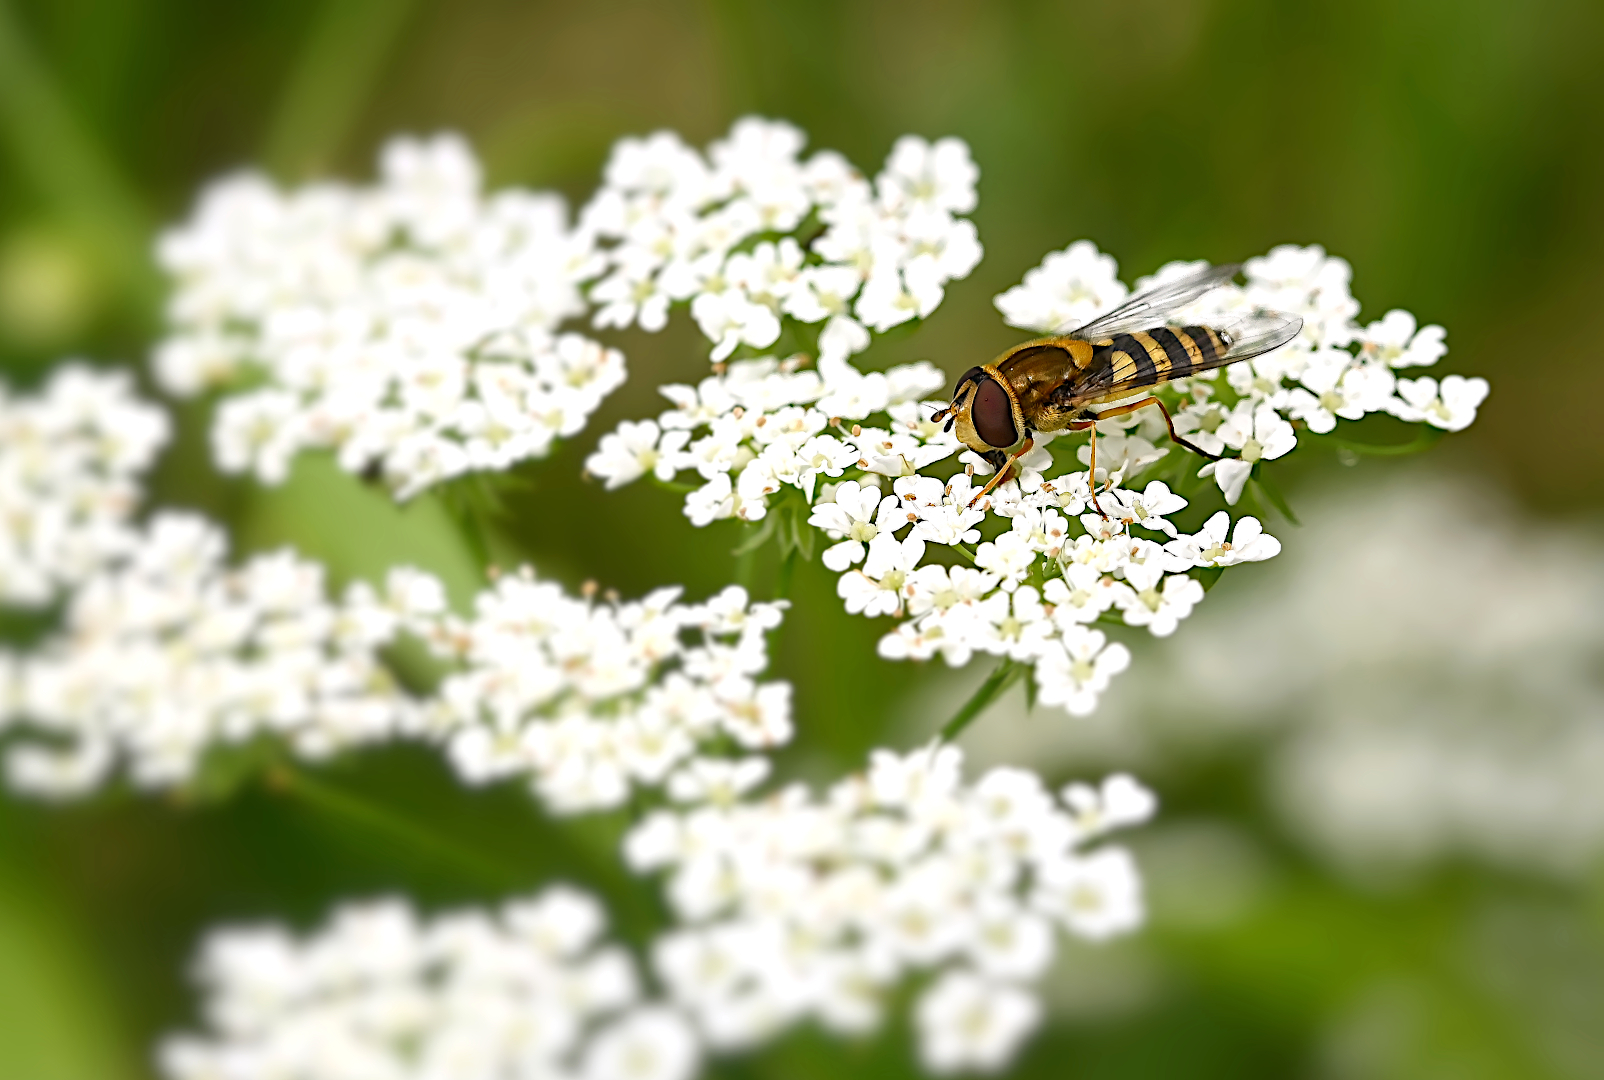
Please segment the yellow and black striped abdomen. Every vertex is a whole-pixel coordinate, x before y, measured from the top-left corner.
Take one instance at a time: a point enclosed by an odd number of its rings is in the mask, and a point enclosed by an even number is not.
[[[1161,327],[1094,342],[1094,362],[1105,359],[1110,369],[1110,385],[1124,389],[1132,389],[1154,385],[1186,375],[1196,370],[1218,366],[1229,346],[1217,332],[1207,326]]]

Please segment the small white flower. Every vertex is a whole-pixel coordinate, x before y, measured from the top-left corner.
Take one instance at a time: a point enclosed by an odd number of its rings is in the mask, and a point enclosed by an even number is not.
[[[898,506],[897,499],[889,496],[882,498],[878,488],[863,486],[856,481],[848,481],[835,488],[833,501],[820,503],[814,506],[808,523],[841,542],[825,550],[823,560],[826,567],[839,573],[863,559],[866,550],[865,545],[874,540],[883,529],[894,529],[903,524],[893,520]]]
[[[1045,257],[1040,266],[1026,273],[1023,283],[994,298],[994,303],[1010,325],[1044,333],[1061,332],[1086,323],[1102,312],[1123,302],[1129,292],[1117,277],[1117,264],[1112,257],[1099,252],[1092,242],[1082,240]]]
[[[1004,590],[1012,592],[1029,572],[1037,557],[1037,553],[1025,535],[1015,530],[999,535],[996,540],[983,543],[976,549],[975,564],[982,569],[991,571],[998,575]]]
[[[1137,564],[1131,563],[1124,568],[1129,590],[1120,594],[1118,599],[1127,625],[1145,626],[1156,636],[1168,636],[1204,597],[1204,589],[1199,582],[1183,574],[1165,574],[1157,563]]]
[[[1048,580],[1043,589],[1043,600],[1054,606],[1053,617],[1061,626],[1067,623],[1091,623],[1117,602],[1128,587],[1105,575],[1100,567],[1085,563],[1072,563],[1065,568],[1063,577]]]
[[[1082,783],[1071,784],[1061,791],[1062,801],[1074,812],[1077,834],[1082,840],[1103,835],[1108,831],[1144,823],[1152,817],[1157,808],[1157,800],[1153,793],[1123,772],[1106,778],[1099,789]]]
[[[725,359],[742,343],[762,349],[774,343],[780,335],[780,321],[768,306],[751,301],[739,290],[727,290],[719,293],[703,292],[692,303],[692,315],[707,338],[715,344],[711,356],[715,361]]]
[[[1078,625],[1064,628],[1062,640],[1044,645],[1036,664],[1035,673],[1039,688],[1038,697],[1043,704],[1061,705],[1073,715],[1087,715],[1095,709],[1097,697],[1108,685],[1113,676],[1129,667],[1130,653],[1126,647],[1117,643],[1109,644],[1104,633]]]
[[[913,537],[900,541],[888,533],[883,533],[869,541],[866,561],[862,570],[851,570],[841,576],[838,583],[838,594],[845,601],[847,612],[871,616],[897,614],[902,610],[902,591],[909,575],[919,566],[924,554],[925,541]]]
[[[1061,860],[1044,866],[1039,877],[1038,908],[1058,918],[1072,932],[1095,940],[1127,932],[1140,924],[1144,916],[1140,877],[1128,852],[1120,848],[1105,848],[1089,855]]]
[[[1447,431],[1461,431],[1474,420],[1477,409],[1489,393],[1489,386],[1485,379],[1449,375],[1439,384],[1430,376],[1414,380],[1400,379],[1397,384],[1398,397],[1389,408],[1393,415],[1407,421],[1423,421]]]
[[[1166,552],[1191,565],[1202,567],[1221,567],[1264,560],[1278,555],[1282,547],[1276,538],[1264,532],[1258,520],[1250,516],[1239,519],[1229,539],[1230,519],[1227,511],[1219,511],[1209,519],[1198,533],[1178,538],[1164,545]]]
[[[1417,329],[1415,317],[1407,311],[1395,309],[1387,313],[1382,320],[1370,324],[1359,337],[1362,354],[1372,357],[1393,368],[1434,365],[1447,351],[1444,328],[1435,324]]]
[[[892,210],[932,210],[955,214],[968,213],[974,209],[977,201],[975,186],[979,172],[970,155],[968,147],[962,140],[951,137],[942,138],[931,144],[916,136],[907,135],[898,139],[877,182],[877,192],[883,205]]]
[[[1006,1065],[1041,1018],[1041,1006],[1033,996],[1007,983],[994,982],[957,969],[946,973],[921,996],[916,1013],[922,1061],[934,1072],[943,1074],[971,1070],[998,1071]]]
[[[700,1052],[696,1036],[684,1019],[672,1010],[658,1007],[635,1010],[598,1033],[587,1049],[580,1073],[587,1080],[691,1080],[699,1066]]]
[[[649,419],[641,422],[623,421],[615,432],[602,437],[596,452],[586,459],[585,467],[590,473],[603,479],[608,490],[613,490],[652,472],[658,472],[666,462],[658,447],[660,433],[657,424]],[[685,433],[674,433],[683,439]]]

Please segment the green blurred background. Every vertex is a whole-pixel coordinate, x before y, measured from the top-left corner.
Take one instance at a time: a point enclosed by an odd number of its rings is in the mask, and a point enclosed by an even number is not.
[[[285,180],[370,176],[375,148],[392,133],[461,129],[481,152],[492,184],[555,188],[582,201],[617,136],[671,126],[701,145],[748,111],[789,119],[872,172],[900,133],[963,136],[982,169],[978,220],[987,258],[917,334],[875,348],[871,365],[925,357],[953,372],[1015,340],[989,303],[1047,251],[1086,236],[1117,257],[1127,281],[1173,258],[1240,259],[1286,241],[1321,243],[1351,261],[1366,320],[1399,305],[1449,328],[1447,370],[1488,376],[1495,389],[1476,426],[1435,449],[1436,464],[1511,495],[1530,528],[1593,520],[1604,501],[1604,459],[1592,439],[1604,393],[1596,297],[1604,287],[1604,7],[1593,0],[1387,2],[859,3],[516,3],[511,0],[280,0],[276,2],[0,1],[0,363],[12,385],[28,385],[62,356],[141,365],[160,328],[161,282],[148,257],[154,230],[185,215],[200,184],[223,171],[257,164]],[[1584,1038],[1604,1017],[1604,887],[1598,871],[1557,881],[1450,859],[1401,883],[1357,885],[1294,843],[1262,793],[1252,744],[1176,759],[1152,777],[1173,828],[1150,841],[1208,860],[1173,823],[1213,822],[1251,840],[1255,880],[1275,883],[1245,914],[1186,919],[1186,877],[1156,880],[1154,924],[1138,941],[1069,955],[1078,979],[1058,980],[1052,1022],[1017,1065],[1021,1077],[1604,1077],[1604,1047]],[[551,827],[516,786],[466,793],[428,752],[396,749],[356,756],[319,773],[324,787],[285,793],[253,780],[222,802],[112,794],[64,809],[0,801],[0,1075],[25,1079],[147,1077],[155,1037],[196,1020],[186,969],[200,932],[215,921],[276,917],[309,927],[338,898],[402,891],[430,908],[512,894],[559,875],[605,892],[626,935],[639,937],[658,915],[649,889],[619,873],[610,852],[621,823],[601,818]],[[618,334],[633,376],[578,437],[537,467],[504,523],[505,542],[570,586],[591,577],[628,595],[676,580],[698,597],[728,582],[735,524],[692,530],[673,495],[640,484],[609,495],[578,477],[584,454],[620,419],[656,414],[655,385],[704,372],[705,348],[682,316],[663,335]],[[322,462],[303,463],[288,486],[269,492],[211,474],[200,412],[185,410],[155,486],[159,502],[198,507],[229,522],[242,552],[293,543],[347,579],[407,558],[472,589],[472,570],[433,501],[398,511]],[[878,661],[873,646],[884,626],[842,614],[830,575],[816,565],[799,570],[793,611],[776,641],[777,673],[796,685],[800,742],[785,766],[820,780],[855,767],[869,746],[910,742],[942,721],[918,705],[979,677]],[[834,1045],[803,1031],[757,1059],[718,1066],[728,1076],[896,1075],[907,1069],[905,1030],[864,1045]],[[1537,1008],[1477,967],[1470,941],[1504,910],[1551,972]],[[1404,466],[1378,458],[1344,471],[1332,457],[1293,469],[1291,493],[1388,482]],[[1140,654],[1128,680],[1163,678]],[[773,577],[767,563],[750,568],[759,594]],[[1075,723],[1044,710],[1035,725]]]

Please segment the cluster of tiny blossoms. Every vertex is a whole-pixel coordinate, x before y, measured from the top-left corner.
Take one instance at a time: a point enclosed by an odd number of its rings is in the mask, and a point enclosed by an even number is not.
[[[579,284],[603,268],[591,235],[569,227],[564,202],[556,195],[513,190],[482,196],[479,165],[462,139],[444,135],[425,142],[398,138],[383,150],[378,184],[364,189],[326,182],[285,193],[256,173],[223,180],[205,192],[191,221],[161,238],[159,258],[177,286],[168,308],[172,331],[156,352],[155,372],[164,389],[185,396],[216,388],[224,392],[212,428],[214,459],[225,472],[250,472],[263,483],[281,482],[298,451],[333,448],[343,469],[380,478],[400,499],[470,470],[500,470],[548,452],[555,438],[573,435],[625,376],[622,354],[557,327],[586,308]]]
[[[623,949],[601,943],[606,917],[590,896],[559,885],[529,899],[508,902],[499,912],[461,911],[423,921],[399,900],[352,905],[337,912],[328,926],[302,941],[275,925],[217,931],[205,945],[197,972],[207,996],[207,1033],[172,1037],[160,1048],[159,1065],[170,1080],[438,1080],[442,1078],[572,1077],[587,1080],[691,1080],[701,1057],[694,1031],[677,1013],[644,999],[634,965]]]
[[[743,755],[787,743],[792,735],[790,685],[755,680],[768,663],[765,633],[779,624],[783,604],[750,602],[745,590],[733,585],[701,605],[680,604],[678,588],[661,589],[636,602],[569,597],[555,584],[538,581],[528,569],[501,579],[477,598],[471,619],[447,615],[425,633],[434,650],[456,664],[429,706],[430,724],[445,738],[459,775],[474,783],[527,775],[542,798],[557,813],[616,807],[628,800],[632,785],[662,785],[677,800],[717,798],[733,783],[743,790],[767,776],[767,759],[713,754],[708,748],[716,743]]]
[[[27,606],[44,605],[135,545],[136,532],[131,519],[143,495],[139,481],[169,437],[166,415],[137,399],[127,372],[99,372],[77,363],[58,368],[38,394],[18,397],[0,385],[0,604]]]
[[[122,760],[140,787],[165,787],[193,780],[207,750],[271,734],[285,738],[299,755],[314,758],[417,728],[418,713],[376,655],[408,621],[435,616],[445,600],[438,584],[423,574],[396,573],[387,596],[359,582],[336,603],[326,597],[323,568],[286,550],[255,557],[236,568],[226,565],[226,535],[194,514],[162,513],[151,520],[124,559],[93,574],[69,597],[63,633],[10,663],[7,703],[0,724],[21,724],[46,737],[13,744],[6,758],[8,781],[17,789],[60,798],[80,794],[104,782]]]
[[[228,567],[224,533],[194,515],[162,514],[154,518],[125,559],[91,576],[69,599],[64,633],[10,663],[3,724],[24,725],[45,737],[14,744],[5,762],[14,788],[63,798],[102,784],[122,758],[139,786],[164,787],[193,781],[208,750],[265,735],[283,736],[297,755],[317,760],[346,747],[403,736],[443,743],[460,776],[473,784],[526,775],[552,810],[570,812],[620,806],[635,784],[663,785],[678,800],[716,798],[736,776],[748,787],[767,776],[764,758],[725,759],[709,749],[714,743],[743,755],[783,745],[792,735],[789,684],[756,681],[768,662],[765,633],[779,624],[783,604],[753,602],[735,585],[699,605],[681,604],[675,587],[629,602],[570,596],[526,569],[504,575],[476,598],[471,618],[449,612],[442,583],[420,570],[394,568],[381,591],[357,581],[335,603],[326,598],[323,567],[284,550]],[[434,693],[418,699],[402,692],[378,654],[404,634],[422,640],[450,666]]]
[[[821,799],[795,784],[760,800],[653,813],[626,838],[626,857],[638,871],[666,871],[668,901],[684,925],[656,942],[653,963],[670,997],[693,1016],[711,1047],[730,1050],[762,1041],[784,1026],[809,1017],[840,1033],[861,1033],[880,1024],[887,993],[904,976],[923,971],[934,976],[913,1008],[921,1055],[932,1070],[993,1069],[1005,1064],[1038,1020],[1041,1006],[1025,986],[1044,973],[1055,955],[1055,928],[1096,940],[1133,929],[1143,919],[1140,882],[1130,856],[1121,848],[1085,846],[1111,830],[1145,821],[1154,808],[1153,796],[1126,776],[1111,777],[1099,789],[1073,784],[1056,803],[1035,773],[1001,767],[966,785],[957,748],[932,746],[904,756],[877,750],[866,774],[841,781]]]
[[[1366,326],[1358,323],[1359,304],[1350,293],[1351,268],[1344,259],[1328,256],[1320,246],[1283,245],[1244,264],[1245,285],[1219,288],[1199,300],[1192,313],[1229,317],[1232,312],[1271,309],[1301,316],[1302,333],[1285,347],[1225,369],[1224,388],[1215,372],[1172,383],[1163,395],[1174,396],[1176,429],[1205,450],[1226,457],[1203,467],[1203,476],[1212,473],[1228,503],[1236,504],[1256,462],[1284,456],[1296,446],[1299,427],[1319,435],[1334,430],[1338,419],[1356,420],[1377,411],[1452,432],[1468,427],[1489,390],[1485,379],[1458,376],[1399,378],[1397,370],[1433,366],[1447,351],[1442,326],[1419,326],[1411,313],[1396,309]],[[1011,325],[1041,333],[1063,332],[1124,301],[1130,293],[1117,277],[1116,261],[1084,239],[1048,256],[1021,283],[995,298],[997,307]],[[1155,410],[1148,410],[1121,426],[1137,427],[1135,456],[1156,459],[1153,443],[1165,429]],[[1136,284],[1138,293],[1198,269],[1203,263],[1176,262]]]
[[[775,345],[787,324],[816,341],[822,371],[838,370],[870,342],[870,329],[881,331],[932,312],[943,299],[945,283],[966,276],[980,260],[981,249],[974,223],[958,216],[975,209],[978,172],[963,141],[949,137],[932,144],[911,134],[899,140],[872,185],[838,154],[824,150],[802,162],[803,132],[786,123],[746,117],[702,155],[669,132],[619,142],[607,167],[605,185],[581,213],[582,226],[607,242],[608,272],[589,291],[597,326],[663,327],[672,304],[686,301],[719,362],[744,345],[761,351]]]
[[[809,523],[835,542],[822,555],[827,567],[842,574],[837,588],[850,612],[907,617],[880,645],[888,658],[942,659],[958,667],[980,652],[1033,664],[1042,702],[1089,713],[1109,679],[1128,664],[1128,651],[1088,625],[1115,610],[1125,623],[1168,635],[1202,597],[1204,589],[1186,571],[1270,558],[1280,547],[1251,516],[1232,524],[1223,510],[1195,534],[1182,534],[1166,518],[1188,504],[1157,480],[1138,492],[1111,486],[1098,494],[1099,513],[1090,506],[1086,470],[1045,479],[1053,463],[1047,438],[1020,462],[1022,475],[975,503],[988,464],[966,452],[967,470],[944,479],[918,472],[962,449],[953,437],[927,418],[940,403],[917,399],[944,384],[943,375],[926,362],[856,376],[851,391],[831,387],[810,370],[788,371],[772,360],[738,361],[694,387],[668,386],[662,391],[676,406],[654,421],[626,422],[602,440],[586,467],[613,487],[652,473],[665,480],[693,468],[705,482],[686,496],[685,513],[695,525],[730,516],[754,522],[769,516],[771,500],[800,499]],[[1103,478],[1113,485],[1132,464],[1128,440],[1106,455],[1120,467]],[[1009,530],[980,543],[988,513],[1008,521]],[[968,567],[926,560],[943,547],[974,563]],[[887,417],[884,427],[851,423],[877,413]]]
[[[865,374],[841,360],[816,372],[770,358],[736,362],[695,386],[663,387],[673,407],[654,420],[625,423],[602,440],[586,467],[613,488],[650,474],[665,482],[694,470],[702,483],[686,495],[685,514],[697,526],[728,517],[757,522],[790,503],[834,542],[823,554],[849,612],[904,617],[879,646],[883,656],[965,663],[978,652],[1033,665],[1041,701],[1085,714],[1130,655],[1088,624],[1114,620],[1167,636],[1204,596],[1194,572],[1273,557],[1281,548],[1256,519],[1218,512],[1195,534],[1182,534],[1168,519],[1189,504],[1160,480],[1129,490],[1119,486],[1162,457],[1163,418],[1154,409],[1101,423],[1096,504],[1087,469],[1055,475],[1050,432],[1019,463],[1019,476],[976,501],[988,463],[966,451],[962,474],[925,474],[963,447],[929,417],[946,402],[920,399],[945,387],[945,376],[926,362]],[[1178,429],[1209,451],[1236,455],[1203,467],[1235,505],[1257,462],[1286,455],[1298,442],[1293,421],[1319,434],[1374,410],[1453,431],[1468,425],[1488,388],[1483,379],[1398,379],[1393,369],[1433,364],[1445,352],[1441,327],[1417,329],[1413,317],[1398,310],[1365,328],[1356,324],[1347,264],[1319,249],[1287,246],[1246,264],[1247,286],[1218,289],[1198,302],[1198,319],[1267,307],[1302,317],[1300,338],[1268,355],[1161,389],[1175,404]],[[995,301],[1010,323],[1039,331],[1064,330],[1090,320],[1129,297],[1112,259],[1084,240],[1050,256]],[[1137,286],[1144,290],[1196,269],[1198,264],[1173,263]],[[1089,465],[1089,447],[1081,444],[1076,457]],[[943,548],[955,558],[930,558]]]

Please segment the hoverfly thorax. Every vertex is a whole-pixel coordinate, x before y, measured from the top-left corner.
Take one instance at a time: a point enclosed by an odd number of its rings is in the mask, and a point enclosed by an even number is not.
[[[996,368],[989,366],[972,368],[959,379],[947,411],[948,425],[964,445],[981,454],[1010,450],[1022,443],[1027,436],[1026,422],[1014,390]]]

